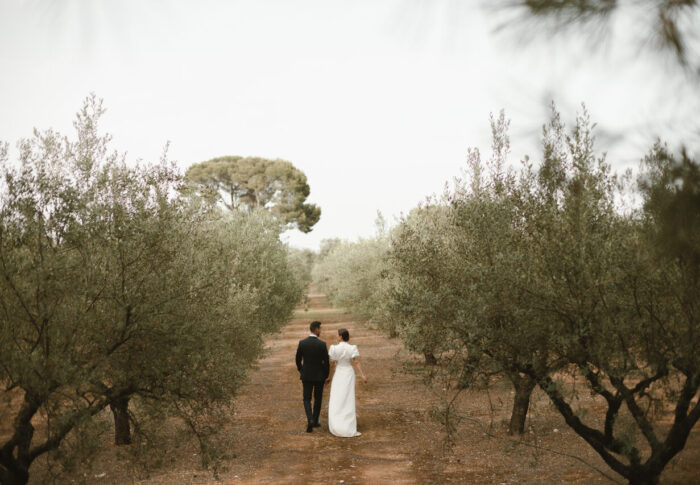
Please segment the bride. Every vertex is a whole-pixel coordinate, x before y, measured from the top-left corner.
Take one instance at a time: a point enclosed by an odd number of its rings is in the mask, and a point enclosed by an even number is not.
[[[355,375],[353,364],[357,367],[362,379],[366,384],[367,380],[360,364],[358,346],[349,344],[349,331],[341,328],[338,332],[337,344],[330,347],[329,354],[331,362],[336,362],[335,369],[331,385],[328,413],[328,424],[329,430],[334,436],[347,437],[361,436],[357,429],[355,403]]]

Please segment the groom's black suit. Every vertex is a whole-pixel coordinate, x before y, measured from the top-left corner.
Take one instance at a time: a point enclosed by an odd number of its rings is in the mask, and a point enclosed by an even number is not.
[[[303,396],[304,406],[307,417],[308,423],[318,424],[321,408],[324,383],[329,374],[329,358],[326,344],[316,336],[309,336],[299,342],[296,354],[296,365],[299,372],[303,385]],[[311,401],[312,391],[314,398],[313,410],[312,412]]]

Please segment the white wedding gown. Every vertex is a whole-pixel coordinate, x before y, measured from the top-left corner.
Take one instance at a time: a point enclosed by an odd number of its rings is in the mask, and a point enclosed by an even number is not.
[[[331,385],[328,412],[328,424],[329,430],[333,435],[341,437],[352,437],[361,435],[357,431],[355,396],[355,384],[356,378],[351,359],[360,356],[356,345],[352,345],[345,342],[341,342],[336,345],[332,345],[329,350],[329,358],[337,363]]]

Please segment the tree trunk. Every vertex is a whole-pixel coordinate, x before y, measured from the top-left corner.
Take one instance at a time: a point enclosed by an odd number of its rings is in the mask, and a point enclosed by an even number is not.
[[[515,372],[507,374],[513,384],[515,392],[514,400],[511,418],[508,431],[509,435],[517,434],[522,435],[524,432],[525,423],[529,407],[530,399],[531,395],[536,384],[535,380],[529,376]]]
[[[425,361],[427,365],[435,365],[437,364],[437,360],[434,354],[430,351],[425,351],[424,354]]]
[[[28,471],[20,468],[16,466],[9,466],[4,470],[0,470],[0,485],[24,485],[28,483],[29,475]]]
[[[14,435],[7,441],[2,441],[0,449],[0,485],[23,485],[27,483],[29,478],[29,469],[33,458],[30,453],[31,446],[35,430],[32,424],[32,420],[43,401],[26,391],[24,400],[14,421]]]
[[[130,425],[128,413],[128,409],[129,397],[121,397],[109,404],[114,417],[115,429],[115,445],[127,445],[131,443]]]
[[[650,472],[646,467],[642,470],[640,470],[635,473],[632,473],[627,477],[629,485],[658,485],[660,476],[660,470],[658,473]]]

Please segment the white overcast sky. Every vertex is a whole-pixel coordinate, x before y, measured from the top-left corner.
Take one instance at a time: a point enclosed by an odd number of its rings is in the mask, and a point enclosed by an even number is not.
[[[591,39],[572,34],[523,43],[523,30],[497,29],[505,18],[479,0],[222,0],[172,1],[138,0],[0,0],[0,139],[13,144],[37,127],[72,133],[72,119],[85,96],[94,91],[108,107],[102,126],[114,136],[114,148],[128,152],[129,159],[157,160],[166,142],[171,141],[169,155],[184,171],[190,164],[226,154],[288,159],[307,175],[311,189],[310,201],[322,206],[322,218],[308,236],[293,230],[285,236],[292,246],[316,248],[323,238],[338,237],[349,239],[372,235],[377,209],[390,220],[408,211],[460,173],[468,146],[477,146],[486,154],[490,148],[488,116],[504,108],[511,121],[514,161],[527,152],[537,159],[537,141],[552,98],[569,121],[583,101],[599,125],[599,141],[614,167],[623,168],[637,161],[658,135],[675,144],[698,139],[699,86],[673,70],[673,64],[630,46],[634,29],[615,24],[612,37],[590,49]]]

